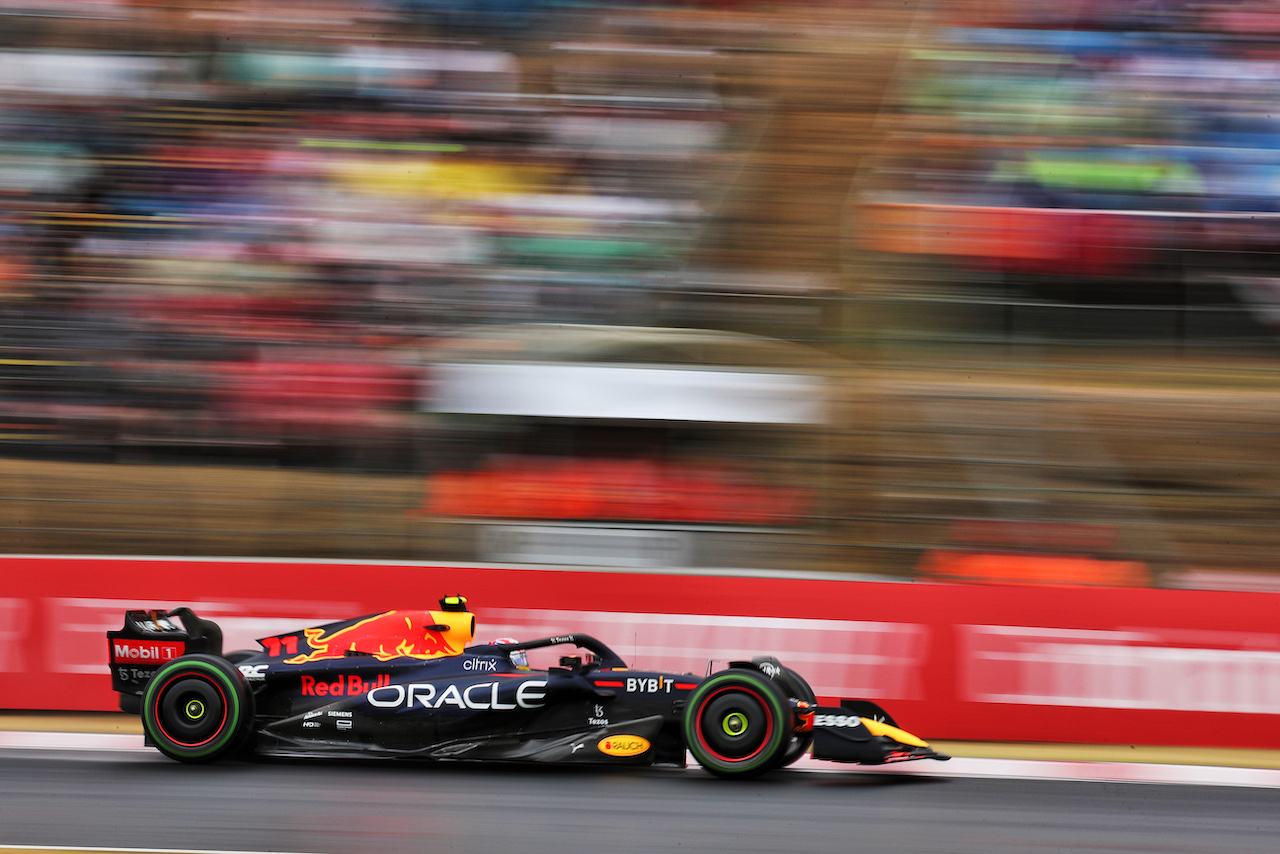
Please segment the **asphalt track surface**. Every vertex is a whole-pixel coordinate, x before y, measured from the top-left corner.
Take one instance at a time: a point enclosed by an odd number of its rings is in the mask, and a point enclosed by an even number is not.
[[[720,781],[693,767],[685,771],[377,762],[260,762],[186,766],[149,752],[0,749],[0,852],[11,846],[201,851],[364,852],[619,854],[634,852],[917,852],[1038,854],[1042,852],[1195,852],[1269,852],[1280,851],[1280,792],[1274,788],[958,777],[858,769],[829,773],[788,769],[751,782]]]

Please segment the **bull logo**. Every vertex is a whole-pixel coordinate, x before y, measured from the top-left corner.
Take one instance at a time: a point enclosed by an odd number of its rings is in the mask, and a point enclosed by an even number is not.
[[[471,639],[471,614],[445,612],[404,612],[390,610],[339,628],[325,627],[304,629],[304,637],[313,651],[284,660],[286,664],[300,664],[320,660],[341,659],[351,652],[367,654],[382,662],[403,657],[430,659],[460,654]],[[419,624],[415,629],[415,616]]]

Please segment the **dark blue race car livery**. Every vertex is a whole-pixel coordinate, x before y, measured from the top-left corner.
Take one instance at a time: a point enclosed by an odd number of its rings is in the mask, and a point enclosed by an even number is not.
[[[223,653],[220,627],[185,608],[126,612],[123,629],[107,633],[113,683],[123,709],[140,713],[147,742],[176,761],[207,762],[238,754],[299,757],[367,757],[685,766],[688,756],[716,776],[747,778],[789,765],[808,752],[818,759],[870,765],[946,756],[900,728],[882,708],[867,700],[841,700],[839,706],[820,707],[807,681],[773,657],[760,656],[705,676],[634,670],[604,643],[585,634],[475,644],[475,619],[462,596],[448,596],[433,610],[392,610],[259,640],[260,650]],[[563,646],[558,665],[535,670],[527,664],[529,651]]]

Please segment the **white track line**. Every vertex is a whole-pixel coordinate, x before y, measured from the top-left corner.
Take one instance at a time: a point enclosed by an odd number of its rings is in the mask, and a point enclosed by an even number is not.
[[[1280,769],[1209,766],[1173,764],[1001,759],[958,757],[946,762],[922,760],[876,767],[845,766],[804,757],[791,767],[814,773],[840,773],[855,768],[863,773],[887,773],[916,776],[1147,783],[1274,788],[1280,788]]]
[[[0,731],[0,749],[79,750],[137,751],[152,750],[144,745],[142,734],[65,732],[19,731]]]
[[[107,854],[281,854],[281,852],[259,852],[230,849],[165,849],[114,847],[99,847],[44,845],[0,845],[0,852],[103,852]]]
[[[998,759],[959,757],[945,763],[928,760],[874,767],[844,765],[816,760],[806,756],[795,763],[791,769],[813,773],[849,773],[898,774],[914,776],[1150,783],[1275,788],[1280,788],[1280,769],[1229,767],[1173,764]],[[0,749],[76,751],[109,751],[133,753],[154,753],[138,734],[0,731]],[[697,767],[690,757],[690,767]]]

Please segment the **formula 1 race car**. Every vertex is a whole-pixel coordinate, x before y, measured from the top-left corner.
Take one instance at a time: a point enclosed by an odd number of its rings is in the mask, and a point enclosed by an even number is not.
[[[722,777],[749,778],[790,764],[809,751],[817,759],[872,765],[928,758],[949,759],[902,729],[880,707],[866,700],[842,700],[839,707],[820,707],[808,682],[771,656],[739,661],[706,676],[633,670],[605,644],[585,634],[474,644],[475,619],[462,596],[441,598],[439,610],[393,610],[259,640],[262,650],[222,653],[222,631],[187,608],[127,612],[122,630],[107,632],[113,682],[122,710],[140,712],[147,743],[175,760],[206,763],[242,751],[271,756],[372,757],[685,766],[687,753],[709,772]],[[558,646],[575,648],[555,666],[535,670],[528,665],[528,652]]]

